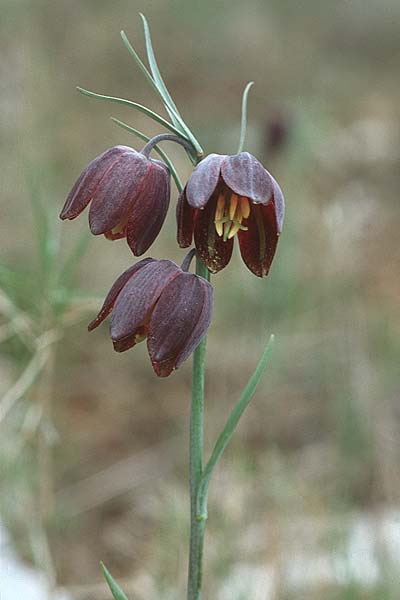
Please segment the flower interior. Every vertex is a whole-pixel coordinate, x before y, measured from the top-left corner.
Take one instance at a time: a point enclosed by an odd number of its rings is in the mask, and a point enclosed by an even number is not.
[[[243,196],[239,196],[229,190],[219,193],[219,195],[216,206],[214,223],[217,234],[225,241],[234,237],[239,230],[247,230],[247,226],[242,225],[242,220],[248,218],[250,214],[250,206],[249,199]]]

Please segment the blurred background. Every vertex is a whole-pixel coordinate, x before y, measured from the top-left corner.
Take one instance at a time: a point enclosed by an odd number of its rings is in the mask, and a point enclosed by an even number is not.
[[[208,152],[235,153],[238,144],[241,92],[249,79],[257,82],[250,94],[247,150],[255,154],[279,181],[287,200],[287,218],[270,276],[262,281],[251,275],[236,253],[228,268],[213,278],[216,291],[215,317],[209,334],[206,409],[206,455],[273,331],[277,341],[266,374],[211,484],[205,563],[205,600],[388,600],[400,598],[400,409],[399,402],[400,260],[399,227],[400,5],[397,0],[268,1],[107,0],[1,0],[0,125],[2,166],[0,288],[0,537],[0,595],[3,600],[95,600],[110,599],[98,565],[102,559],[132,600],[184,598],[188,534],[187,453],[191,361],[165,381],[154,377],[144,344],[122,355],[113,352],[106,325],[90,335],[85,330],[114,279],[133,261],[126,244],[89,236],[86,215],[72,223],[58,221],[58,213],[75,179],[87,163],[111,145],[126,144],[141,149],[141,142],[109,120],[112,115],[151,135],[161,130],[139,112],[78,95],[75,86],[138,101],[162,113],[160,104],[121,42],[119,31],[123,28],[141,56],[146,56],[139,10],[148,18],[161,71],[186,121]],[[181,261],[185,253],[175,245],[174,190],[169,219],[149,255]],[[182,149],[165,145],[184,180],[191,171]]]

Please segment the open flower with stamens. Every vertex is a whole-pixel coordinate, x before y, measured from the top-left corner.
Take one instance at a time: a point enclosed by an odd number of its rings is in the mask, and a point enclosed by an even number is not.
[[[195,245],[203,261],[211,272],[216,273],[228,264],[233,250],[234,236],[238,236],[241,255],[246,265],[255,275],[262,277],[268,274],[276,249],[284,218],[284,197],[278,184],[272,176],[255,157],[245,151],[232,156],[211,154],[201,161],[193,171],[179,199],[177,208],[178,240],[179,245],[184,248],[190,246],[194,235]]]
[[[95,235],[103,234],[110,240],[126,238],[129,246],[135,256],[140,256],[151,246],[163,225],[169,205],[170,195],[170,171],[163,162],[149,158],[129,147],[123,146],[116,146],[107,150],[92,161],[84,170],[73,187],[60,214],[60,218],[72,220],[78,216],[90,202],[89,221],[91,232]]]
[[[185,271],[172,261],[147,258],[127,269],[116,281],[108,294],[98,315],[89,325],[89,331],[93,330],[111,313],[110,331],[115,351],[122,352],[147,339],[148,352],[154,369],[158,376],[165,377],[182,364],[196,348],[206,333],[211,320],[213,305],[213,288],[204,278]]]

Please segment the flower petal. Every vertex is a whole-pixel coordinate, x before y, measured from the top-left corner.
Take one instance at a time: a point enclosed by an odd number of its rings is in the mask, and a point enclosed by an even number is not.
[[[130,207],[130,213],[127,226],[127,242],[132,251],[135,256],[140,256],[151,246],[158,234],[165,220],[169,206],[170,196],[170,173],[165,164],[160,161],[151,160],[149,169],[146,174],[143,184],[136,195],[133,202]]]
[[[77,180],[67,198],[60,215],[61,220],[69,219],[70,220],[76,218],[84,209],[92,198],[100,181],[109,168],[125,153],[133,150],[125,146],[116,146],[107,150],[98,156],[86,167]]]
[[[271,200],[266,206],[260,205],[253,205],[248,219],[243,221],[243,224],[249,228],[246,232],[242,230],[238,232],[238,236],[241,254],[244,261],[249,270],[259,277],[263,277],[268,274],[276,249],[279,235],[276,220],[274,203]]]
[[[155,260],[145,265],[131,277],[124,286],[115,303],[111,317],[110,332],[116,350],[119,350],[123,341],[142,332],[143,327],[147,327],[150,314],[153,307],[165,286],[181,272],[180,268],[170,260]]]
[[[217,234],[214,222],[217,198],[216,193],[203,210],[199,210],[195,211],[194,231],[195,245],[203,261],[212,273],[216,273],[225,267],[229,262],[232,254],[234,239],[232,238],[224,242],[222,237]]]
[[[194,209],[189,205],[187,201],[185,189],[184,189],[179,197],[176,209],[177,229],[177,239],[178,243],[181,248],[186,248],[191,245],[193,236],[193,231]]]
[[[182,364],[194,350],[206,333],[211,320],[213,304],[213,287],[203,279],[191,273],[182,272],[164,288],[155,306],[151,316],[147,341],[149,353],[154,370],[158,376],[165,377]]]
[[[97,316],[88,326],[88,330],[91,331],[100,325],[110,313],[120,292],[135,272],[136,272],[150,262],[155,260],[151,258],[146,258],[133,265],[121,274],[114,283],[106,297],[106,298]]]
[[[225,158],[225,155],[214,154],[210,154],[197,165],[193,171],[188,181],[186,189],[186,195],[189,205],[195,208],[201,208],[205,206],[212,195],[219,181],[221,164]]]
[[[285,213],[285,203],[283,193],[279,185],[272,175],[270,175],[273,183],[273,197],[275,208],[275,212],[278,230],[280,234],[282,231],[283,224]]]
[[[132,149],[119,157],[119,160],[105,173],[99,184],[93,197],[89,213],[89,221],[91,232],[95,235],[103,234],[117,226],[129,212],[130,206],[140,191],[140,188],[151,165],[151,162],[146,157]]]
[[[240,152],[242,153],[226,157],[221,166],[221,174],[224,181],[229,188],[238,195],[246,197],[256,203],[266,204],[272,198],[273,192],[273,184],[270,175],[257,159],[247,152]]]

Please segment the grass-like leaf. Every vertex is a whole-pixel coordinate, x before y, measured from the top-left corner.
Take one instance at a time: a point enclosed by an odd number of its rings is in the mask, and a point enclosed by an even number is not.
[[[239,153],[243,151],[245,141],[247,126],[247,107],[248,95],[251,88],[254,84],[254,82],[248,82],[243,92],[242,98],[241,121],[240,139],[239,143],[238,152]]]
[[[195,148],[198,155],[203,156],[203,150],[195,137],[185,123],[180,114],[169,92],[161,75],[155,56],[152,44],[150,30],[148,23],[144,15],[140,13],[143,22],[147,54],[151,72],[154,81],[160,94],[161,95],[171,117],[177,128],[179,128],[184,135],[189,138]]]
[[[152,44],[150,30],[147,20],[144,15],[140,13],[141,18],[143,22],[147,54],[152,75],[155,82],[159,91],[163,98],[165,103],[170,107],[179,115],[178,110],[169,92],[161,75],[155,56]]]
[[[204,469],[199,486],[197,500],[197,507],[199,518],[206,518],[206,509],[208,485],[214,468],[231,439],[242,415],[249,404],[264,373],[272,350],[275,335],[271,335],[254,372],[229,416],[224,428],[218,438],[211,456]]]
[[[103,563],[101,563],[101,567],[105,578],[112,594],[115,600],[129,600],[125,594],[121,589]]]
[[[170,123],[165,119],[150,109],[142,105],[132,101],[116,97],[109,96],[96,93],[77,86],[78,91],[84,95],[94,98],[111,102],[117,103],[134,108],[145,114],[152,119],[157,122],[170,131],[181,137],[186,137],[183,136],[181,131],[177,129]]]

